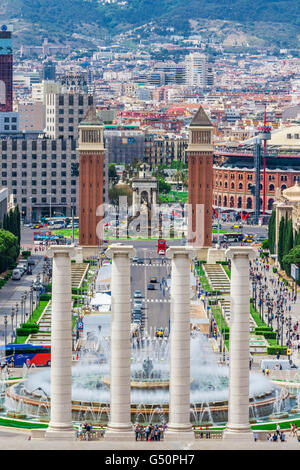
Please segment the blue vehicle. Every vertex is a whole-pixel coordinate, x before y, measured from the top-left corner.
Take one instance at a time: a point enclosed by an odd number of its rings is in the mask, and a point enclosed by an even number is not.
[[[7,364],[13,363],[15,367],[23,367],[24,364],[30,367],[33,363],[36,366],[51,366],[51,346],[49,345],[16,344],[9,344],[5,345],[0,345],[0,362],[1,368]]]

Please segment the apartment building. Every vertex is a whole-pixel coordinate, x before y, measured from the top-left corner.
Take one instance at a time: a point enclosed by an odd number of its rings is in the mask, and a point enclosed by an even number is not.
[[[94,101],[92,96],[79,91],[72,93],[67,92],[51,93],[45,93],[46,119],[46,136],[52,139],[78,139],[78,125],[86,113],[89,106],[93,105]]]

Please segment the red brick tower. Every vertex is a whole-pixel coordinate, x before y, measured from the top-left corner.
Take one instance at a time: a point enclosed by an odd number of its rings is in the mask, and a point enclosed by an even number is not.
[[[102,245],[102,241],[97,234],[97,225],[101,218],[100,216],[96,216],[97,208],[103,204],[104,155],[103,130],[103,125],[97,114],[95,107],[90,107],[87,113],[79,125],[79,224],[79,245],[89,247],[98,247]]]
[[[13,63],[12,40],[12,26],[1,25],[0,28],[0,112],[13,112]]]
[[[188,161],[188,192],[189,216],[188,243],[196,247],[210,247],[212,244],[212,215],[213,193],[213,156],[212,135],[213,127],[205,112],[201,106],[193,118],[189,128]]]

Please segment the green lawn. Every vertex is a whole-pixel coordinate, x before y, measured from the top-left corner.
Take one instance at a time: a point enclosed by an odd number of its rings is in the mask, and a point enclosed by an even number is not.
[[[72,229],[63,229],[59,230],[56,230],[52,232],[59,235],[63,235],[64,237],[71,238],[72,236]],[[74,230],[74,238],[78,239],[79,237],[79,230],[80,229],[76,228]]]

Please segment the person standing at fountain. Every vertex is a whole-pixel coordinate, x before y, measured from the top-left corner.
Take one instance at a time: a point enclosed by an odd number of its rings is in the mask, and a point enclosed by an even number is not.
[[[138,424],[136,424],[135,429],[135,440],[137,441],[140,434],[140,428]]]

